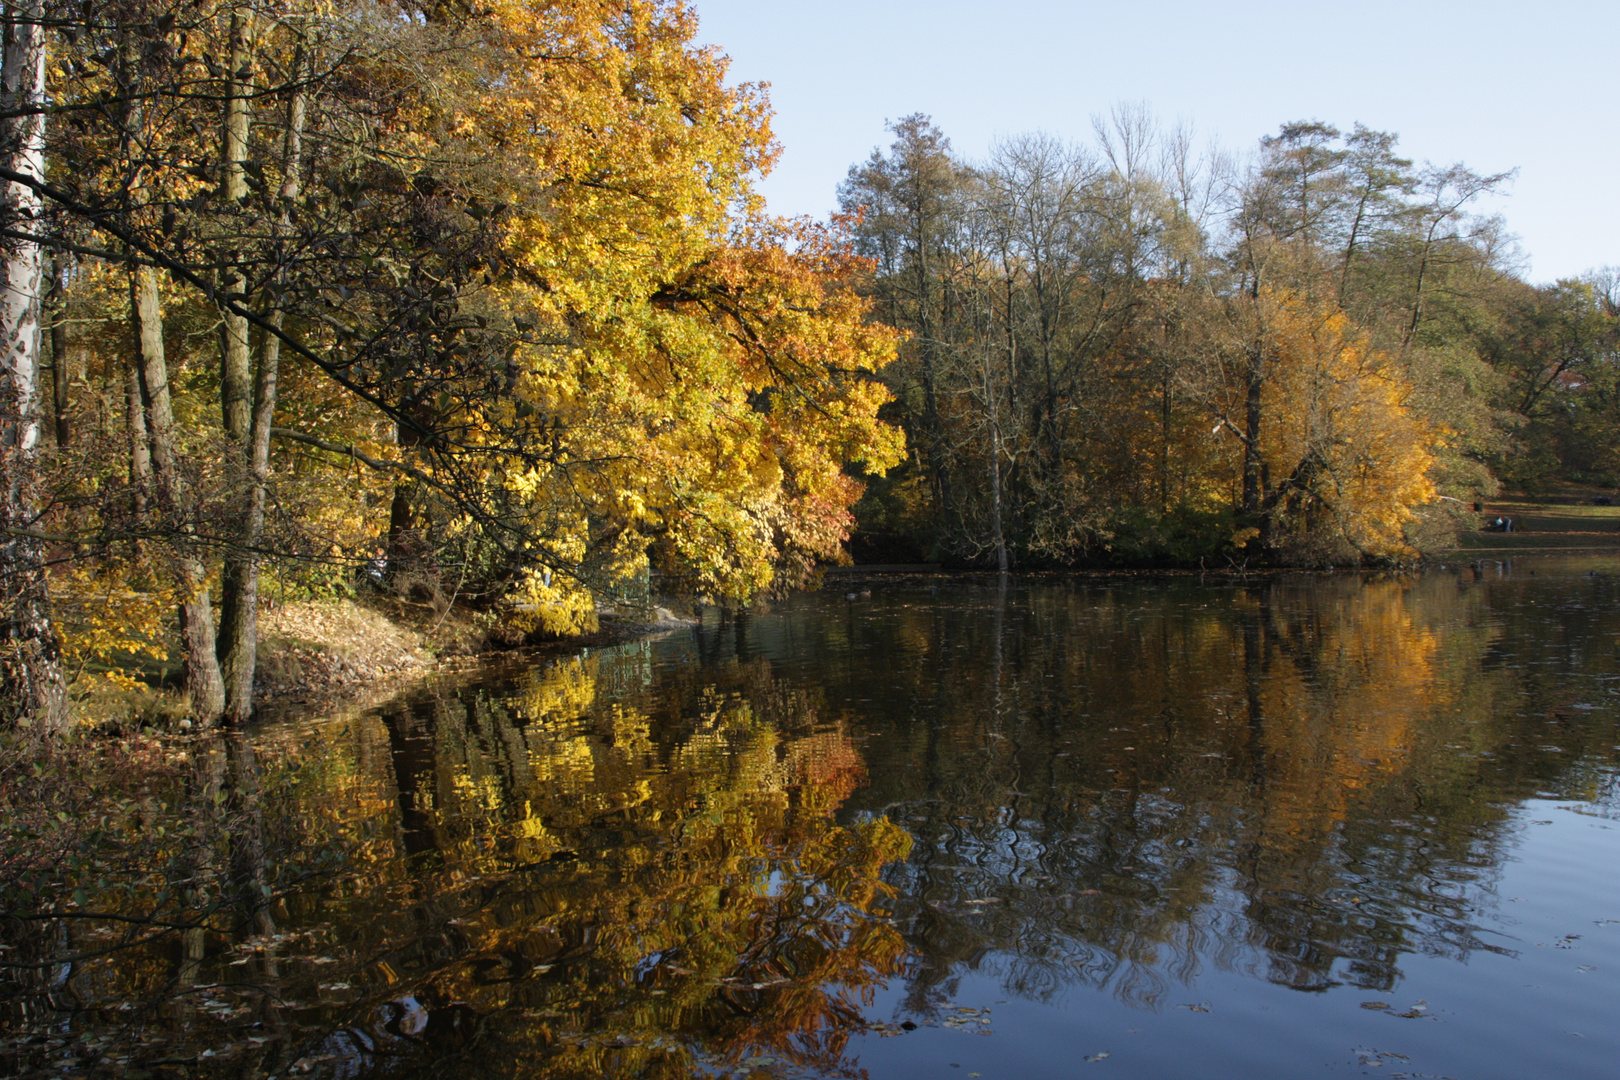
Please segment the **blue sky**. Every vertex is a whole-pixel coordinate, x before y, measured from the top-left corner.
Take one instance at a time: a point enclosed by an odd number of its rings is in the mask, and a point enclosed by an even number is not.
[[[1212,2],[1067,3],[1007,0],[999,5],[941,0],[883,0],[776,3],[759,0],[692,0],[701,19],[700,40],[720,45],[732,58],[731,79],[769,81],[784,154],[763,189],[774,213],[824,215],[836,205],[835,188],[852,164],[888,142],[884,122],[916,111],[930,114],[965,158],[983,158],[997,138],[1037,130],[1065,139],[1088,139],[1092,117],[1119,103],[1144,102],[1166,122],[1188,121],[1201,136],[1242,154],[1284,121],[1316,118],[1348,129],[1355,121],[1400,134],[1404,155],[1438,163],[1465,162],[1480,172],[1520,171],[1507,196],[1486,208],[1501,212],[1521,241],[1527,277],[1539,283],[1620,261],[1620,61],[1620,0],[1431,1],[1322,4],[1239,0]]]

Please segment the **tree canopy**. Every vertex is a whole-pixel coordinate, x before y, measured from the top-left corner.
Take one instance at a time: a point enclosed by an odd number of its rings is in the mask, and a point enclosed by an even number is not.
[[[839,559],[860,485],[846,471],[853,462],[878,475],[901,456],[901,433],[876,416],[888,393],[874,373],[892,358],[896,334],[869,319],[844,225],[770,219],[752,186],[776,156],[763,87],[727,84],[725,57],[694,42],[696,15],[682,2],[310,5],[216,0],[124,0],[111,5],[8,8],[8,26],[36,25],[49,39],[49,109],[9,113],[43,118],[42,172],[12,162],[0,176],[42,211],[7,217],[8,251],[53,260],[45,339],[28,360],[55,385],[20,408],[55,433],[52,446],[16,473],[38,479],[26,526],[44,547],[15,557],[20,572],[51,583],[91,625],[140,625],[134,609],[160,594],[179,602],[191,708],[205,720],[251,711],[253,618],[261,569],[305,589],[348,580],[362,564],[393,585],[508,604],[531,624],[554,633],[589,628],[602,601],[645,602],[649,570],[674,588],[733,602],[805,581],[818,562]],[[69,652],[118,659],[74,629]],[[122,636],[112,652],[163,646]]]

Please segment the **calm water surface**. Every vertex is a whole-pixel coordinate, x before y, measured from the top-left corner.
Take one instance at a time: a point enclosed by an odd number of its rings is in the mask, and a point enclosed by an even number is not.
[[[235,1063],[223,1072],[366,1076],[1298,1077],[1328,1075],[1609,1078],[1620,1060],[1620,566],[1566,559],[1388,580],[1298,577],[1236,585],[1040,577],[873,581],[871,596],[811,595],[724,625],[713,615],[693,631],[420,692],[375,713],[265,726],[252,748],[270,783],[286,783],[281,830],[340,859],[341,873],[295,890],[239,935],[216,937],[183,975],[204,990],[185,1012],[158,1012]],[[173,983],[180,959],[158,956],[106,979],[129,999]]]

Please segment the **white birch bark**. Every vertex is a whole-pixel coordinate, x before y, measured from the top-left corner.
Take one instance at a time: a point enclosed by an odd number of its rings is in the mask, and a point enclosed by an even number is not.
[[[42,732],[55,734],[67,724],[67,700],[58,640],[51,622],[45,564],[45,546],[37,531],[37,487],[40,449],[39,381],[46,257],[39,243],[10,237],[0,249],[0,531],[0,589],[5,636],[0,695],[13,720],[25,721]],[[46,48],[40,3],[36,2],[5,4],[3,61],[0,76],[0,159],[13,173],[44,180]],[[33,233],[43,225],[42,198],[25,183],[9,182],[0,185],[0,225],[14,232]]]

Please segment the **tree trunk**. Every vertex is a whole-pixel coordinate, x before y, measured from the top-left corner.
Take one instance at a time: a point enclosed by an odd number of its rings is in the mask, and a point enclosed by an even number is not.
[[[51,285],[47,292],[51,349],[52,395],[54,430],[57,448],[67,448],[71,443],[72,433],[69,415],[69,388],[72,371],[71,366],[72,346],[65,316],[65,296],[64,275],[60,262],[55,262],[51,268]]]
[[[263,537],[269,471],[271,434],[278,389],[280,338],[276,332],[263,332],[260,341],[259,368],[247,445],[248,495],[240,549],[227,553],[222,584],[223,598],[221,652],[222,672],[225,682],[227,723],[243,723],[251,716],[256,665],[259,552]],[[303,130],[307,100],[303,93],[295,91],[288,106],[288,123],[282,165],[284,179],[280,191],[284,207],[292,205],[298,197]],[[283,326],[284,314],[276,286],[266,289],[263,304],[266,322],[278,333]],[[291,218],[284,208],[277,225],[279,233],[291,230]],[[301,49],[294,64],[294,81],[298,78],[303,58]]]
[[[253,480],[249,464],[252,420],[253,383],[247,319],[222,307],[220,327],[221,364],[220,375],[222,422],[228,437],[227,461],[232,505],[243,521],[251,518]],[[250,711],[256,632],[257,561],[251,550],[227,550],[222,575],[220,659],[226,694],[227,718],[233,722],[245,720]],[[227,207],[240,205],[248,193],[245,168],[249,123],[248,97],[252,67],[252,12],[238,6],[231,11],[229,25],[229,68],[221,142],[224,171],[221,194]],[[239,270],[227,266],[218,281],[223,295],[247,304],[245,281]],[[229,262],[229,253],[222,253],[222,261]]]
[[[230,68],[222,142],[222,154],[225,169],[222,194],[227,206],[239,205],[248,193],[244,166],[247,156],[252,61],[252,12],[242,7],[231,12],[229,33],[230,47]],[[248,338],[248,323],[244,316],[224,311],[221,323],[222,368],[221,381],[223,425],[233,441],[245,449],[250,438],[252,378]],[[224,293],[245,299],[243,278],[235,268],[228,268],[220,282]]]
[[[176,551],[176,573],[183,596],[180,611],[188,696],[194,718],[204,726],[216,722],[224,708],[224,689],[216,651],[216,638],[205,564],[191,547],[191,528],[185,508],[185,484],[179,473],[173,437],[174,423],[163,338],[157,271],[140,265],[131,270],[131,311],[152,462],[156,500]]]
[[[1263,414],[1264,354],[1262,345],[1258,341],[1251,346],[1246,381],[1245,421],[1244,442],[1245,446],[1243,479],[1242,510],[1245,517],[1253,518],[1261,510],[1262,462],[1260,448]]]
[[[137,521],[144,518],[148,512],[153,483],[153,476],[150,441],[141,385],[139,364],[130,366],[126,380],[128,435],[130,442],[130,480],[134,492],[132,508]]]
[[[992,489],[992,538],[997,556],[997,569],[1004,574],[1010,569],[1004,531],[1002,487],[1000,465],[1002,450],[1000,426],[992,405],[991,427],[992,445],[990,476]]]
[[[1160,514],[1168,514],[1170,502],[1170,456],[1172,436],[1172,380],[1169,366],[1167,361],[1161,373],[1161,394],[1159,482]]]
[[[43,541],[33,534],[36,530],[39,441],[39,379],[45,258],[40,244],[13,239],[6,243],[0,263],[0,531],[0,614],[6,639],[0,662],[0,702],[6,702],[7,721],[27,723],[43,734],[57,735],[67,724],[67,698],[59,644],[51,619]],[[44,174],[45,88],[46,56],[41,4],[29,2],[4,7],[4,46],[0,74],[0,158],[11,171],[42,180]],[[9,183],[0,192],[0,225],[27,233],[43,226],[40,196],[22,184]]]

